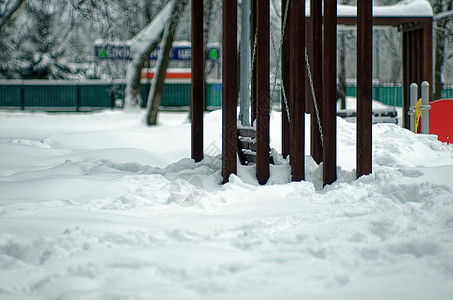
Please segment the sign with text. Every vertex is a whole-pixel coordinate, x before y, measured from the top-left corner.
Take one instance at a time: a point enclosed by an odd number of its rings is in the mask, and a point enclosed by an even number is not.
[[[130,45],[124,44],[115,43],[113,44],[96,44],[94,47],[94,54],[97,59],[122,60],[131,60]],[[171,49],[170,56],[170,60],[187,61],[191,61],[191,46],[187,45],[188,46],[175,46]],[[212,61],[216,61],[220,59],[220,47],[208,47],[206,54],[206,60]],[[156,47],[156,49],[152,52],[150,56],[150,60],[157,61],[160,51],[160,47]]]

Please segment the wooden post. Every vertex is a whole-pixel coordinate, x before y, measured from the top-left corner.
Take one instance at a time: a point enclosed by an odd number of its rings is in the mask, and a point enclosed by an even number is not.
[[[250,75],[251,77],[250,83],[251,85],[251,125],[256,119],[256,113],[257,107],[256,100],[257,102],[256,89],[257,64],[256,61],[256,53],[254,58],[252,57],[251,65],[252,71]],[[257,28],[257,0],[251,0],[251,19],[250,23],[251,49],[252,53],[255,49],[255,39]],[[252,54],[253,57],[253,52]]]
[[[432,67],[433,57],[433,48],[432,19],[431,22],[427,22],[423,24],[423,62],[422,81],[428,81],[430,84],[430,101],[434,101],[433,88],[434,84],[433,83],[433,71]]]
[[[237,161],[236,157],[237,137],[237,90],[238,86],[237,73],[237,9],[237,0],[223,0],[223,23],[222,46],[222,110],[222,168],[223,182],[226,183],[230,175],[237,173]]]
[[[300,181],[305,179],[305,169],[304,165],[305,161],[304,145],[305,129],[305,54],[305,1],[294,0],[290,2],[290,10],[292,14],[291,19],[291,96],[292,102],[291,112],[292,116],[290,125],[291,129],[291,156],[290,160],[292,172],[292,181]]]
[[[290,99],[290,40],[290,28],[291,20],[290,16],[291,14],[288,8],[288,14],[285,27],[282,48],[282,79],[283,85],[281,86],[285,88],[288,108],[291,106]],[[282,89],[281,101],[282,111],[282,155],[285,159],[290,153],[290,123],[288,120],[287,110]],[[291,0],[282,0],[282,27],[283,25],[286,7],[287,3]]]
[[[410,52],[410,47],[408,43],[409,37],[408,38],[409,32],[403,32],[402,46],[403,74],[403,86],[402,88],[403,92],[402,115],[402,122],[404,128],[409,129],[410,127],[410,120],[408,112],[410,105],[409,90],[409,86],[411,83],[409,80],[409,72],[410,72],[409,68],[410,62],[409,64],[410,58],[409,60]]]
[[[336,117],[336,47],[337,9],[337,0],[324,0],[324,20],[323,59],[323,75],[324,79],[323,94],[323,133],[324,137],[323,158],[323,181],[324,185],[333,183],[337,179],[336,170],[336,124],[337,126]]]
[[[192,60],[191,64],[192,72],[191,97],[191,132],[192,136],[191,151],[191,156],[197,163],[203,159],[203,116],[205,95],[204,90],[204,64],[205,60],[203,23],[203,0],[191,0],[192,28]]]
[[[357,153],[356,162],[356,169],[357,177],[372,173],[372,44],[372,39],[373,35],[372,26],[372,0],[363,0],[358,2],[357,7],[358,20],[357,48],[361,50],[357,52],[357,144],[356,149]]]
[[[258,182],[261,184],[265,184],[269,178],[269,128],[270,118],[269,114],[270,110],[270,95],[269,90],[270,86],[269,77],[270,51],[269,35],[270,11],[269,0],[259,0],[257,3],[257,41],[256,60],[257,98],[256,105],[257,129],[256,133],[257,143],[257,158],[256,169]]]
[[[312,31],[313,40],[312,47],[312,62],[311,70],[316,98],[321,121],[322,123],[322,111],[323,113],[322,105],[323,103],[322,98],[323,92],[322,53],[323,49],[322,32],[322,1],[318,0],[311,0],[311,7]],[[322,162],[322,143],[316,114],[312,99],[311,104],[312,108],[311,121],[311,154],[313,158],[318,164]]]

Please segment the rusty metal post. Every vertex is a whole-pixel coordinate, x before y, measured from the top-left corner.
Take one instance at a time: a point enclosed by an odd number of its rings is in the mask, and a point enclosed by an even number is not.
[[[252,71],[250,75],[251,77],[250,83],[251,85],[251,125],[256,119],[256,115],[257,105],[256,103],[257,99],[256,92],[256,79],[257,73],[256,54],[254,60],[252,57],[251,66]],[[250,26],[251,46],[251,50],[254,51],[255,45],[255,39],[257,28],[257,4],[258,0],[251,0]]]
[[[409,32],[403,32],[402,47],[402,56],[403,64],[402,62],[403,70],[402,69],[403,77],[403,86],[402,88],[403,92],[402,115],[402,119],[403,127],[410,130],[410,118],[409,114],[410,106],[410,84],[411,84],[409,76],[410,70],[410,61],[409,57],[410,55],[409,36]]]
[[[204,64],[205,60],[203,22],[203,0],[191,0],[192,28],[192,59],[191,63],[192,73],[191,96],[191,134],[192,138],[191,149],[191,156],[197,163],[203,159],[203,115],[205,98],[204,79]]]
[[[269,132],[270,118],[269,114],[270,110],[270,84],[269,80],[270,60],[269,36],[270,20],[270,4],[269,0],[259,0],[257,3],[257,43],[256,58],[257,100],[256,106],[257,112],[256,116],[257,118],[256,134],[257,142],[257,156],[256,171],[259,184],[265,184],[269,178]]]
[[[432,19],[431,22],[426,22],[428,23],[423,24],[423,62],[422,80],[430,83],[431,88],[429,89],[430,93],[429,97],[430,101],[434,101],[433,88],[434,84],[433,83],[433,71],[432,67],[433,57],[433,42],[432,23]]]
[[[322,106],[323,102],[322,99],[323,89],[322,56],[323,43],[322,38],[322,1],[318,0],[311,0],[311,7],[312,31],[313,38],[312,53],[312,62],[311,70],[313,79],[315,94],[317,98],[318,109],[320,113],[321,124],[322,122]],[[313,158],[318,164],[322,162],[322,143],[318,124],[314,107],[312,108],[311,123],[311,154]],[[311,106],[314,106],[313,101],[311,101]]]
[[[357,122],[356,169],[356,173],[357,177],[370,174],[372,171],[372,44],[373,33],[372,26],[372,0],[364,0],[358,1],[357,8],[358,19],[357,49],[361,49],[357,53]]]
[[[337,45],[336,40],[337,18],[337,0],[324,0],[324,28],[323,51],[323,75],[324,79],[323,94],[323,133],[324,137],[323,158],[323,181],[324,185],[330,184],[337,180],[336,167],[337,162],[336,153],[336,124],[337,126],[336,117],[336,51]]]
[[[290,94],[290,42],[291,42],[290,35],[291,14],[288,9],[288,14],[286,22],[286,26],[284,30],[284,34],[282,48],[282,79],[283,85],[282,85],[285,89],[288,107],[291,106],[290,99],[291,101]],[[290,153],[290,123],[288,117],[285,101],[284,102],[283,88],[282,91],[281,99],[282,115],[282,154],[285,159]],[[282,0],[282,27],[283,25],[286,6],[289,0]]]
[[[291,20],[291,93],[292,105],[291,112],[292,116],[291,121],[291,155],[290,160],[292,172],[292,181],[300,181],[305,179],[305,149],[304,145],[305,129],[305,85],[306,81],[305,60],[305,1],[297,0],[291,1],[290,13],[292,13]]]
[[[224,183],[228,181],[230,174],[237,174],[237,160],[236,156],[237,138],[237,104],[238,78],[237,70],[238,66],[237,49],[237,0],[223,0],[223,23],[222,46],[222,136],[222,174]]]

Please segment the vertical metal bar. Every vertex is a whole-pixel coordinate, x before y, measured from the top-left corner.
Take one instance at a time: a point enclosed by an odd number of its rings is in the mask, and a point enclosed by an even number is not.
[[[249,42],[250,34],[250,0],[243,0],[241,8],[241,42],[240,73],[240,109],[239,118],[243,126],[250,126],[250,115],[249,111],[250,105],[249,95],[250,63],[250,46]]]
[[[410,131],[415,132],[415,106],[418,99],[418,85],[414,82],[410,84],[410,93],[409,91],[410,104],[408,113],[410,122],[409,127]]]
[[[323,100],[322,102],[323,84],[322,52],[323,47],[322,34],[322,1],[318,0],[311,0],[311,12],[313,41],[312,48],[312,65],[311,70],[313,78],[314,88],[317,99],[318,109],[320,113],[321,124],[322,122],[322,108]],[[314,107],[313,106],[311,120],[311,154],[313,158],[318,164],[322,162],[322,143],[318,124]],[[311,105],[314,106],[313,101]]]
[[[304,148],[305,116],[305,58],[305,1],[296,0],[292,0],[290,10],[292,14],[291,21],[291,81],[291,91],[292,107],[291,111],[292,115],[291,124],[291,157],[292,181],[299,181],[305,179],[305,170],[304,166],[305,158]]]
[[[256,86],[257,66],[256,57],[251,63],[252,72],[251,73],[251,110],[251,121],[252,125],[256,118],[256,111],[257,107],[256,100],[257,102],[256,90]],[[250,24],[251,28],[250,32],[251,40],[251,48],[253,52],[254,47],[255,39],[257,28],[257,4],[259,0],[251,0],[251,19]]]
[[[324,0],[324,28],[323,51],[323,75],[324,79],[323,94],[323,134],[324,138],[323,157],[323,181],[324,185],[330,184],[336,181],[337,176],[336,171],[336,165],[337,161],[336,156],[336,97],[336,42],[337,16],[337,0]]]
[[[20,88],[20,102],[21,110],[25,110],[25,89],[24,85],[21,85]]]
[[[422,128],[421,133],[425,134],[429,134],[429,111],[431,108],[430,104],[429,106],[430,98],[430,85],[427,81],[423,81],[421,84],[422,102],[421,108],[422,112]]]
[[[409,85],[411,84],[409,76],[409,65],[410,57],[409,59],[410,54],[408,32],[403,32],[402,53],[403,53],[402,57],[403,63],[403,88],[402,86],[403,94],[403,104],[402,119],[403,127],[410,130],[410,119],[408,113],[410,106],[410,94]]]
[[[237,137],[237,84],[238,86],[237,74],[237,0],[223,0],[223,23],[222,46],[222,110],[222,174],[224,184],[228,181],[230,175],[237,173],[236,157]]]
[[[81,101],[81,87],[80,85],[76,85],[76,111],[78,112],[80,111]]]
[[[410,57],[409,74],[410,82],[415,82],[418,84],[420,83],[417,71],[417,52],[415,40],[416,39],[415,34],[413,30],[409,32],[409,41]]]
[[[419,29],[414,32],[416,37],[415,41],[416,45],[417,53],[417,58],[416,65],[417,67],[418,81],[416,82],[421,83],[422,81],[424,64],[423,63],[424,59],[423,38],[423,29]]]
[[[429,82],[431,87],[429,99],[432,101],[434,100],[433,89],[432,90],[433,84],[433,42],[432,23],[432,19],[430,22],[426,22],[423,26],[423,70],[422,72],[423,76],[421,80]]]
[[[197,163],[203,159],[203,115],[205,98],[204,87],[204,65],[205,59],[203,21],[203,0],[191,0],[192,28],[192,61],[191,65],[192,71],[191,98],[191,133],[192,137],[191,148],[191,156]]]
[[[269,35],[270,21],[270,4],[269,0],[259,0],[257,4],[257,48],[256,52],[257,80],[257,127],[256,135],[257,141],[257,160],[256,169],[258,182],[261,184],[265,184],[269,178],[269,128],[270,118],[269,114],[270,108],[270,95],[269,91],[270,87],[269,77],[270,51]]]
[[[357,3],[358,22],[357,49],[361,50],[357,52],[357,144],[356,149],[357,153],[356,162],[357,177],[370,174],[372,171],[372,44],[373,33],[372,28],[372,0],[362,0]]]
[[[291,100],[290,93],[290,41],[291,43],[290,34],[291,14],[288,9],[288,14],[286,22],[286,26],[284,30],[284,34],[282,48],[282,79],[283,85],[282,85],[285,89],[288,106],[291,106],[290,102]],[[285,159],[290,153],[290,124],[288,120],[288,116],[285,101],[284,103],[283,88],[282,91],[281,99],[282,113],[282,154]],[[286,5],[289,0],[282,0],[282,27],[283,25]]]

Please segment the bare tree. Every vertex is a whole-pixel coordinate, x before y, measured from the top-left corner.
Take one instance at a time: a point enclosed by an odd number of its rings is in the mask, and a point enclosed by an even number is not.
[[[173,11],[170,23],[166,27],[161,49],[161,57],[156,72],[148,99],[148,106],[147,104],[148,112],[147,121],[148,125],[156,125],[158,113],[162,98],[165,76],[169,61],[170,53],[171,51],[175,33],[182,15],[188,3],[188,0],[179,0],[176,4]]]
[[[442,69],[448,59],[447,54],[446,44],[448,38],[453,38],[453,19],[450,15],[446,14],[444,18],[438,18],[435,22],[435,54],[434,95],[434,99],[441,99],[442,83]],[[453,0],[433,0],[432,6],[435,16],[440,16],[443,12],[453,11]]]
[[[0,0],[0,32],[4,26],[11,20],[14,15],[22,6],[26,1],[27,0]]]

